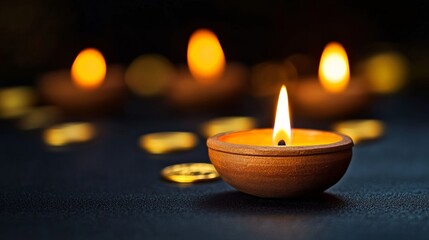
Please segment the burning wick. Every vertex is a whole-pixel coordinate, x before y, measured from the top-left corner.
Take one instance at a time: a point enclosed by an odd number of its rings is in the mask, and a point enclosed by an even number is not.
[[[282,146],[291,145],[291,137],[292,137],[289,111],[288,98],[287,93],[285,85],[283,85],[280,92],[277,107],[275,120],[272,139],[272,145],[276,146]]]

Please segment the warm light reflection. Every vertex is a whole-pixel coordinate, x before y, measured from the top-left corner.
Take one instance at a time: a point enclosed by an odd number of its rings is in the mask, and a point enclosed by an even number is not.
[[[218,138],[222,141],[234,144],[254,146],[267,146],[272,147],[273,137],[273,129],[254,129],[246,131],[241,131],[227,134]],[[332,132],[318,131],[319,130],[298,129],[294,128],[292,131],[293,140],[290,146],[294,147],[299,146],[301,147],[306,146],[312,146],[330,144],[341,141],[342,137],[339,135]]]
[[[218,39],[215,34],[211,31],[206,29],[200,29],[193,33],[189,41],[188,48],[187,57],[189,69],[194,78],[200,82],[206,84],[212,83],[219,79],[223,73],[225,68],[225,57],[221,46]]]
[[[105,78],[106,72],[106,63],[102,54],[97,50],[92,48],[88,48],[81,51],[76,58],[72,66],[71,71],[71,75],[74,83],[78,86],[84,89],[92,89],[96,88],[101,85]]]
[[[322,54],[319,69],[319,78],[323,87],[328,91],[333,93],[337,93],[343,91],[347,86],[350,77],[350,73],[348,59],[346,52],[342,45],[336,42],[330,42],[325,48]]]
[[[288,97],[286,89],[287,88],[283,85],[280,91],[277,107],[274,127],[273,134],[273,145],[279,145],[279,143],[282,139],[284,141],[286,145],[290,145],[292,141],[291,136],[292,136],[291,131],[291,127],[289,110]]]

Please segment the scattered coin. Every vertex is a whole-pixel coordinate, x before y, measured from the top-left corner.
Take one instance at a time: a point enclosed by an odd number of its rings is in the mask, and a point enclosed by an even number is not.
[[[213,180],[219,178],[219,174],[218,173],[212,164],[204,163],[185,163],[183,164],[178,164],[167,167],[163,169],[161,173],[162,177],[169,181],[181,183],[190,183],[195,182],[208,181]]]
[[[95,134],[95,128],[92,124],[88,123],[78,122],[73,123],[68,123],[56,125],[46,129],[43,133],[43,138],[46,144],[53,146],[64,146],[69,144],[86,142],[94,138]]]
[[[198,141],[197,137],[195,134],[188,132],[161,132],[157,133],[153,133],[144,135],[140,137],[139,142],[140,147],[150,153],[155,154],[163,154],[172,152],[188,150],[194,148]]]
[[[201,128],[202,130],[203,135],[208,138],[219,133],[233,131],[241,131],[250,129],[255,128],[257,122],[255,118],[251,117],[221,117],[223,118],[219,118],[213,119],[203,124]]]
[[[384,133],[385,128],[383,122],[379,120],[365,119],[367,120],[352,120],[335,123],[333,126],[334,131],[342,133],[351,137],[355,143],[380,138]]]

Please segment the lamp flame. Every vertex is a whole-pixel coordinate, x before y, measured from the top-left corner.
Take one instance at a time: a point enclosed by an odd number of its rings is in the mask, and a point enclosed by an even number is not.
[[[319,69],[319,78],[322,85],[327,91],[334,93],[338,93],[342,91],[347,87],[350,77],[350,72],[347,54],[345,50],[342,45],[336,42],[330,42],[325,48],[322,54]]]
[[[191,73],[196,80],[204,84],[209,84],[214,82],[221,77],[225,69],[225,58],[224,53],[218,39],[215,34],[211,31],[206,29],[200,29],[193,33],[189,41],[187,55],[188,66]]]
[[[106,63],[102,54],[96,49],[92,48],[88,48],[81,51],[76,58],[72,66],[71,70],[71,74],[73,82],[78,86],[84,89],[94,89],[100,86],[104,80],[106,75]]]
[[[283,85],[280,91],[277,107],[274,127],[273,134],[273,145],[277,146],[283,140],[286,145],[290,145],[292,140],[291,127],[289,110],[288,97],[285,85]]]

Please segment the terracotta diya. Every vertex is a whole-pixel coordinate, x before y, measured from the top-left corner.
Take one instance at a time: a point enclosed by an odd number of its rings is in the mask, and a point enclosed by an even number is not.
[[[296,109],[296,114],[310,118],[317,119],[328,119],[346,117],[360,112],[366,109],[371,102],[371,97],[369,89],[366,82],[363,78],[356,76],[350,76],[350,71],[347,53],[341,44],[334,42],[330,42],[325,48],[322,54],[319,67],[319,77],[313,77],[303,78],[296,82],[291,82],[289,86],[291,90],[290,95],[293,109]]]
[[[215,33],[207,29],[199,29],[192,34],[189,41],[187,55],[187,60],[188,64],[187,68],[180,67],[177,72],[176,76],[171,81],[166,93],[167,100],[170,104],[179,108],[186,109],[193,111],[197,108],[201,109],[212,108],[218,108],[230,103],[240,95],[243,91],[247,74],[247,70],[244,65],[237,63],[227,62],[221,45]]]
[[[46,102],[57,106],[64,110],[65,114],[76,115],[100,115],[113,113],[121,109],[125,101],[126,89],[124,82],[124,68],[120,65],[107,65],[102,54],[96,49],[88,48],[81,51],[74,62],[70,70],[65,69],[54,71],[44,74],[39,78],[38,85],[41,95]]]
[[[313,195],[320,193],[337,183],[345,173],[351,160],[353,143],[350,137],[342,134],[324,131],[308,129],[291,129],[289,115],[289,110],[286,89],[283,85],[279,98],[274,129],[255,129],[246,131],[223,133],[210,137],[207,141],[208,150],[210,159],[223,180],[241,192],[260,197],[275,198],[292,198]]]

